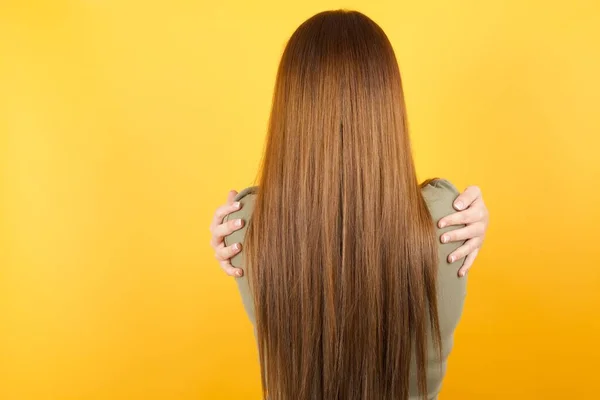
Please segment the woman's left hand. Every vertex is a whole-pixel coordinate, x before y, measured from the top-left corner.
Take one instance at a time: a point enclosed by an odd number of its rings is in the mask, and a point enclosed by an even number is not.
[[[489,215],[488,210],[483,200],[480,188],[476,186],[469,186],[464,192],[457,197],[453,204],[454,208],[458,211],[441,219],[438,223],[439,228],[456,225],[466,225],[465,227],[444,233],[441,238],[442,242],[466,241],[462,246],[449,255],[448,261],[452,263],[466,257],[465,261],[459,272],[459,276],[465,276],[476,258],[485,238],[489,222]]]

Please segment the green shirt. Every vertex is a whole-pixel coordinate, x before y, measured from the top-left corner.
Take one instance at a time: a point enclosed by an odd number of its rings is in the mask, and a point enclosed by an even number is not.
[[[447,257],[463,243],[457,242],[443,244],[438,241],[438,278],[437,282],[438,312],[442,343],[442,360],[436,357],[437,353],[429,334],[427,372],[429,399],[437,399],[445,372],[447,363],[447,359],[452,348],[454,332],[462,313],[466,292],[466,278],[458,278],[458,272],[464,261],[448,264]],[[442,218],[454,212],[452,203],[458,195],[458,191],[450,182],[443,180],[434,180],[422,188],[422,193],[436,227],[438,239],[444,232],[460,227],[455,226],[442,229],[437,228],[437,222]],[[252,214],[258,188],[250,187],[239,193],[235,199],[243,205],[240,210],[228,215],[225,219],[241,219],[245,221],[244,227],[224,238],[227,246],[236,243],[243,243],[248,224]],[[244,250],[231,259],[232,266],[244,269],[244,276],[236,279],[245,309],[251,322],[255,327],[255,317],[252,297],[243,260]],[[415,359],[413,355],[410,377],[410,400],[420,400],[417,394],[417,385]]]

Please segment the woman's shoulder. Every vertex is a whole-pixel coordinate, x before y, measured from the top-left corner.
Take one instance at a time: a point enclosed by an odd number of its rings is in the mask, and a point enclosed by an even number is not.
[[[445,179],[435,178],[427,180],[421,184],[421,188],[424,196],[432,199],[432,200],[450,196],[453,195],[457,196],[459,193],[458,189],[449,181]]]
[[[235,200],[235,201],[239,201],[245,198],[255,196],[258,192],[258,186],[252,186],[244,189],[236,195]]]
[[[454,212],[453,203],[459,193],[456,187],[448,180],[435,178],[426,181],[421,184],[421,189],[423,197],[433,217],[441,218]]]

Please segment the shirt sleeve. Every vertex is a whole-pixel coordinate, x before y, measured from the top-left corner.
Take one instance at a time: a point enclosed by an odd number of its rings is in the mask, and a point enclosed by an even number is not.
[[[455,212],[453,202],[459,194],[458,190],[448,181],[440,179],[436,179],[425,184],[421,190],[428,207],[436,228],[436,236],[438,243],[437,306],[441,337],[442,359],[439,358],[430,334],[428,340],[428,349],[427,376],[429,397],[435,399],[441,389],[442,383],[446,370],[448,358],[454,344],[454,332],[462,314],[466,293],[467,277],[458,277],[458,272],[465,259],[452,263],[447,262],[448,256],[465,242],[454,242],[442,244],[440,240],[442,234],[455,229],[459,229],[465,225],[453,226],[441,229],[436,226],[440,219]],[[413,356],[413,366],[411,370],[410,400],[418,400],[416,382],[416,364]]]
[[[252,324],[255,325],[255,316],[253,299],[248,279],[249,273],[248,267],[244,261],[245,254],[244,251],[244,243],[245,237],[254,208],[254,204],[256,199],[257,191],[257,187],[251,187],[244,190],[237,195],[235,201],[241,202],[241,209],[230,214],[225,217],[224,222],[231,220],[240,219],[244,220],[244,226],[240,229],[232,233],[224,238],[225,245],[229,246],[235,243],[242,243],[242,251],[231,258],[231,264],[237,268],[241,268],[244,272],[244,276],[235,278],[242,300],[246,312]]]

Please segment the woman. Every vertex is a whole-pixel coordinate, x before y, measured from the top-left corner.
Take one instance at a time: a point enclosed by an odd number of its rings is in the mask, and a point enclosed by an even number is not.
[[[300,26],[288,42],[279,67],[259,188],[248,188],[235,197],[240,206],[221,223],[218,216],[212,226],[217,242],[230,221],[246,221],[226,237],[222,248],[233,248],[242,241],[245,248],[231,259],[231,265],[246,272],[237,280],[247,313],[255,327],[264,393],[270,400],[313,399],[435,399],[439,393],[455,328],[461,316],[467,281],[459,276],[459,263],[451,264],[462,239],[483,240],[466,229],[451,231],[457,217],[441,220],[452,212],[458,193],[448,181],[432,180],[418,185],[410,147],[400,75],[391,44],[379,26],[359,12],[331,11],[315,15]]]

